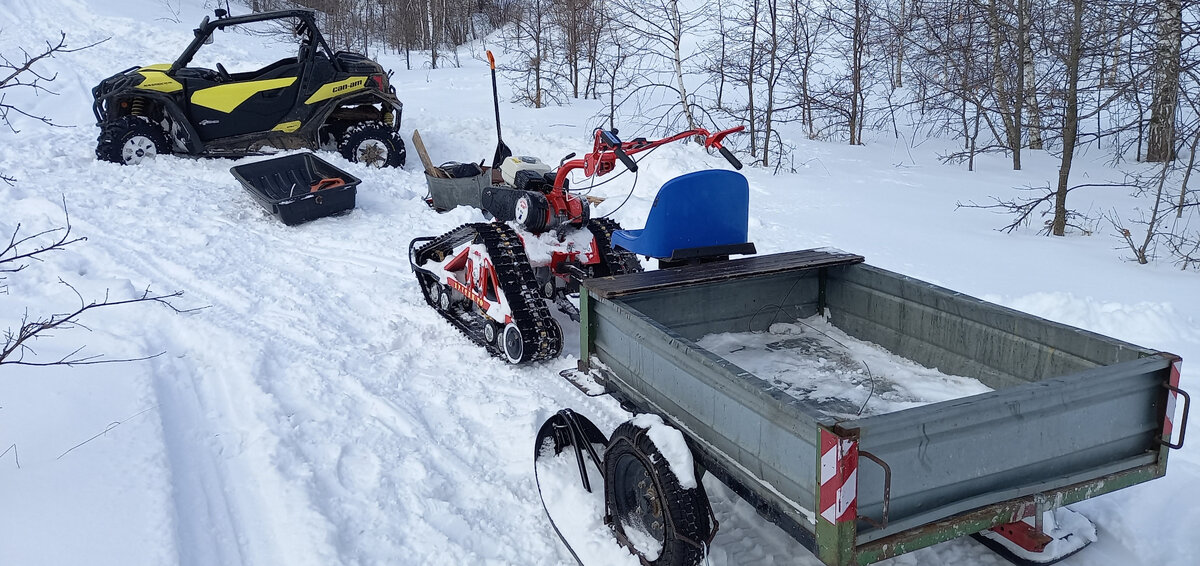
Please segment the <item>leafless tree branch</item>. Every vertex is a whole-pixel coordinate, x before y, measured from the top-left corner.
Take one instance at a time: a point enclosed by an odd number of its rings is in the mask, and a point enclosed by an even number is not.
[[[23,260],[30,260],[41,261],[40,255],[53,251],[60,251],[72,244],[86,240],[86,237],[71,237],[72,226],[64,195],[63,200],[64,226],[45,230],[26,236],[20,236],[21,224],[17,224],[5,248],[0,251],[0,273],[13,273],[25,269],[29,263],[22,263]],[[58,234],[57,238],[49,242],[34,243],[33,248],[26,251],[20,251],[22,246],[44,237]]]
[[[30,360],[25,357],[38,355],[31,345],[38,339],[51,337],[54,330],[90,329],[81,322],[81,316],[90,311],[137,303],[156,303],[164,305],[177,313],[193,312],[200,309],[180,309],[170,300],[182,296],[182,291],[165,294],[153,294],[148,287],[140,295],[130,299],[114,300],[106,292],[103,299],[86,301],[75,287],[60,278],[59,283],[71,289],[79,301],[79,306],[72,311],[34,318],[26,311],[18,327],[5,329],[3,345],[0,349],[0,365],[49,366],[57,365],[72,366],[138,361],[157,357],[162,353],[136,358],[102,359],[103,355],[82,355],[84,345],[61,357],[50,361]]]
[[[979,204],[972,201],[956,203],[956,208],[967,208],[991,210],[996,211],[1001,214],[1009,214],[1014,216],[1013,221],[997,230],[1010,233],[1023,226],[1028,226],[1034,214],[1045,205],[1052,204],[1056,194],[1056,190],[1048,184],[1044,186],[1028,186],[1017,189],[1035,194],[1031,196],[1023,196],[1013,199],[1007,200],[991,197],[995,201],[990,204]],[[1088,183],[1070,186],[1067,192],[1082,188],[1123,187],[1129,187],[1129,184],[1119,183]],[[1068,217],[1074,221],[1083,217],[1075,211],[1068,211]],[[1038,231],[1042,235],[1050,235],[1050,225],[1048,224]],[[1084,231],[1089,231],[1080,224],[1072,222],[1070,227]],[[1041,217],[1053,214],[1053,209],[1040,210]]]
[[[44,49],[37,53],[32,53],[24,48],[20,48],[21,57],[14,59],[0,53],[0,74],[8,73],[0,81],[0,121],[15,133],[20,132],[13,124],[10,116],[14,113],[50,125],[55,125],[50,117],[35,115],[22,109],[11,103],[6,102],[6,89],[29,89],[39,93],[58,95],[44,85],[57,79],[57,73],[48,75],[36,69],[35,65],[44,59],[51,58],[58,54],[72,53],[84,50],[104,42],[106,39],[76,48],[67,47],[66,32],[60,32],[60,37],[57,43],[46,42]],[[11,178],[4,179],[11,183]]]

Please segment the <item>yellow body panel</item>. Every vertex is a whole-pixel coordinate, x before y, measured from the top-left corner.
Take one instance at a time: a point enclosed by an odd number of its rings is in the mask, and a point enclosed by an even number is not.
[[[288,122],[281,123],[275,126],[271,131],[281,131],[287,133],[292,133],[298,130],[301,125],[301,121],[292,121]]]
[[[365,88],[367,76],[359,76],[346,79],[325,84],[306,100],[304,104],[312,104],[337,96]]]
[[[139,71],[164,71],[170,70],[171,64],[167,63],[161,64],[155,64],[142,67]]]
[[[282,78],[220,85],[196,91],[191,98],[191,103],[204,107],[227,113],[231,112],[253,95],[265,91],[288,87],[296,81],[296,77]]]
[[[180,91],[183,88],[181,84],[165,74],[162,70],[153,70],[149,67],[145,67],[137,72],[145,78],[136,88],[144,90],[148,90],[166,93],[172,93]],[[160,65],[155,65],[152,67],[160,67]],[[167,64],[164,69],[170,67]]]

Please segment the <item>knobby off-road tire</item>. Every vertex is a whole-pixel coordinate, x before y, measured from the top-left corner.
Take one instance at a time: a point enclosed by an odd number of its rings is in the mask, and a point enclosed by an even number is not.
[[[708,540],[711,528],[707,497],[702,484],[692,489],[684,489],[645,429],[626,421],[614,431],[604,456],[604,476],[606,509],[620,538],[630,541],[636,553],[653,566],[694,566],[702,562],[704,553],[700,543]],[[630,536],[633,529],[637,529],[657,540],[663,548],[657,559],[651,560],[637,547],[638,535]]]
[[[403,140],[396,131],[380,122],[367,122],[349,127],[342,136],[338,146],[340,152],[347,160],[375,167],[402,167],[406,160],[406,148]]]
[[[127,115],[118,118],[104,125],[98,138],[95,156],[100,160],[129,165],[134,165],[155,157],[159,154],[166,154],[170,151],[167,139],[162,129],[144,116]]]

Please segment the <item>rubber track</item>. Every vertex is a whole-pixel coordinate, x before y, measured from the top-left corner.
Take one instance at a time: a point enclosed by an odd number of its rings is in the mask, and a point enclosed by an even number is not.
[[[449,312],[441,310],[429,290],[429,283],[437,279],[433,274],[419,267],[440,251],[444,257],[452,254],[455,247],[469,241],[483,243],[496,271],[500,284],[500,288],[513,313],[513,321],[522,335],[525,361],[536,361],[555,358],[560,354],[562,346],[562,331],[550,314],[537,290],[538,285],[520,238],[511,227],[499,223],[474,223],[463,225],[417,249],[415,255],[418,278],[427,303],[475,343],[484,347],[493,355],[505,357],[500,346],[487,343],[482,334],[486,321],[474,303],[465,300],[454,303]]]
[[[620,224],[609,218],[593,218],[588,224],[588,228],[596,239],[597,247],[602,257],[602,262],[594,271],[596,277],[619,275],[630,273],[642,272],[643,268],[638,260],[636,255],[629,251],[615,249],[611,243],[612,233],[616,230],[622,230]]]

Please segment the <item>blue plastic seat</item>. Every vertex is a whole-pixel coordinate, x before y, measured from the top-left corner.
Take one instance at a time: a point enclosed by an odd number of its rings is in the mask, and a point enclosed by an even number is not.
[[[649,213],[644,230],[616,230],[612,236],[612,244],[636,254],[660,259],[671,258],[677,250],[734,246],[747,243],[748,223],[748,182],[742,174],[728,170],[713,169],[684,174],[669,181],[661,187]]]

